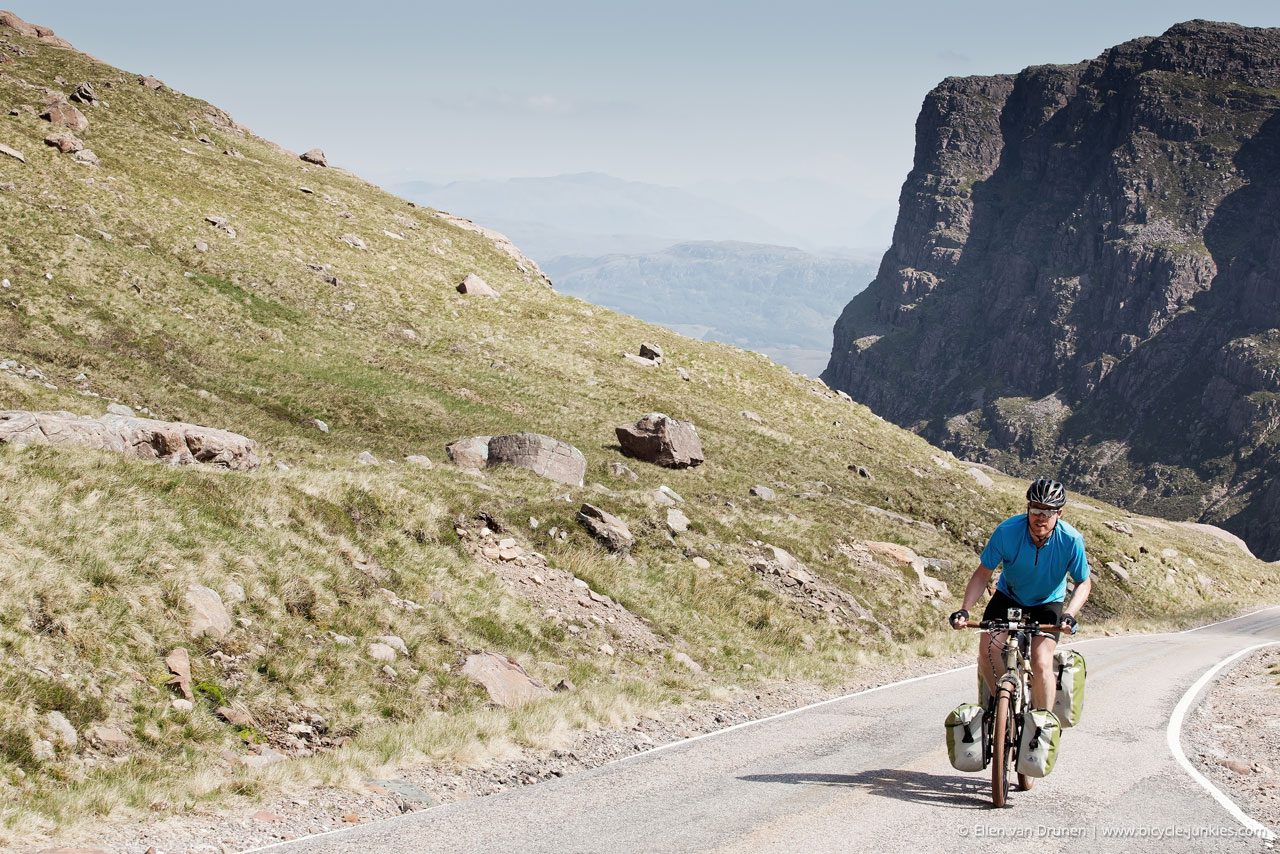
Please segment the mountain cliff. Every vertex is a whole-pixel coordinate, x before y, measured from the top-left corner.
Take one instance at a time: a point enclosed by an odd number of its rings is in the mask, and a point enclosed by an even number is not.
[[[1075,488],[1170,518],[1214,522],[1242,536],[1261,556],[1280,557],[1280,535],[1270,523],[1280,515],[1280,294],[1276,271],[1280,260],[1280,31],[1193,20],[1154,38],[1135,39],[1076,65],[1031,67],[1016,75],[947,79],[927,95],[919,115],[914,166],[903,187],[894,239],[872,284],[849,303],[836,324],[832,359],[822,377],[887,417],[960,454],[1020,472],[1055,470]]]

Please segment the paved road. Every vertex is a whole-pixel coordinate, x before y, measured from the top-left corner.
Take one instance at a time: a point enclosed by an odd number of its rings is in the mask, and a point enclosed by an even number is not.
[[[1030,792],[1014,792],[1009,809],[990,808],[988,775],[956,773],[947,763],[942,722],[949,708],[972,694],[975,677],[971,667],[844,699],[799,713],[634,757],[567,778],[273,848],[290,854],[392,852],[902,851],[951,850],[1078,852],[1267,851],[1260,839],[1222,837],[1118,838],[1107,834],[1175,831],[1183,834],[1239,831],[1241,825],[1177,764],[1165,740],[1169,717],[1179,700],[1204,672],[1237,650],[1280,638],[1280,607],[1188,633],[1086,640],[1080,647],[1090,665],[1083,724],[1066,732],[1056,769]]]

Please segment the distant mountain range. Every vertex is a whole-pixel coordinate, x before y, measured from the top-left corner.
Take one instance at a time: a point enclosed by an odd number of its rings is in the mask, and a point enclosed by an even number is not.
[[[735,242],[685,242],[653,253],[585,258],[564,256],[546,261],[544,268],[560,290],[587,300],[668,327],[692,337],[717,340],[761,352],[799,372],[816,376],[826,364],[833,319],[849,296],[860,291],[876,274],[871,261],[819,256],[793,248]]]
[[[806,197],[834,199],[839,192],[820,182],[790,181],[779,195],[777,182],[741,183],[705,182],[705,195],[683,189],[624,180],[598,172],[535,178],[462,181],[441,184],[418,181],[395,185],[392,189],[411,200],[478,221],[505,233],[549,274],[560,290],[690,335],[723,341],[764,353],[799,372],[815,376],[827,363],[832,325],[842,306],[875,276],[871,254],[847,247],[815,252],[821,242],[806,234],[796,213]],[[792,230],[769,221],[766,197],[786,198],[778,219],[796,224]]]

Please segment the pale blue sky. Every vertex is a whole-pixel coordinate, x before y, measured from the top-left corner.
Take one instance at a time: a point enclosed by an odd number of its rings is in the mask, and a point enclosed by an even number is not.
[[[11,0],[11,9],[29,20],[51,26],[78,47],[128,71],[155,74],[174,87],[219,105],[257,132],[296,150],[322,146],[333,162],[380,181],[518,176],[597,171],[646,182],[686,185],[702,180],[816,176],[874,198],[894,199],[911,161],[913,125],[923,94],[945,76],[1019,71],[1026,65],[1080,61],[1137,35],[1157,35],[1175,22],[1201,16],[1263,26],[1280,26],[1280,4],[1273,2],[1015,2],[845,3],[798,0],[783,2],[556,2],[276,2],[115,2]]]

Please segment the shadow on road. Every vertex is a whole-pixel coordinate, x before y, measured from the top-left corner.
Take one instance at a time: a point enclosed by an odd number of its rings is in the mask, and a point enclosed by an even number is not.
[[[946,805],[962,809],[982,809],[990,807],[990,796],[989,780],[981,778],[948,776],[892,769],[879,769],[854,774],[788,773],[745,775],[737,779],[749,782],[778,783],[801,785],[863,787],[873,794],[900,800],[939,805]]]

